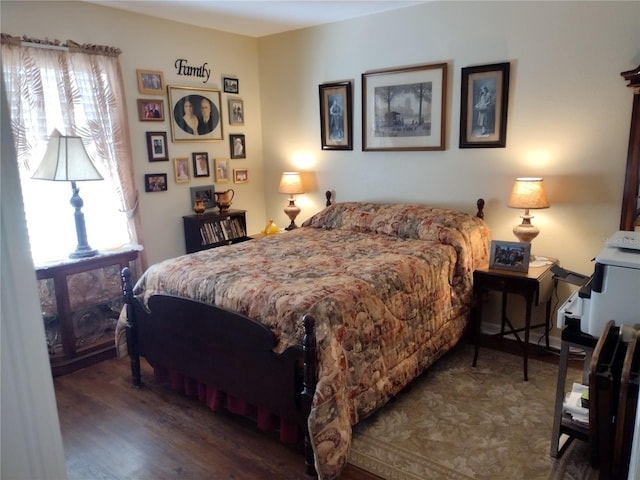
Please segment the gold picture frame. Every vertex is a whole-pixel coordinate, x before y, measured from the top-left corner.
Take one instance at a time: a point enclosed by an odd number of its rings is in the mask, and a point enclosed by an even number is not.
[[[233,182],[237,184],[246,183],[248,183],[249,180],[248,169],[244,168],[240,169],[233,169]]]
[[[230,179],[229,176],[229,158],[215,158],[214,161],[215,183],[228,183]]]
[[[163,71],[144,70],[138,69],[136,70],[139,93],[147,95],[164,95],[164,82]]]
[[[174,167],[175,183],[186,183],[190,182],[191,177],[189,171],[189,159],[185,157],[186,158],[174,158]]]
[[[196,87],[188,87],[168,86],[169,114],[171,122],[172,141],[177,142],[213,142],[223,140],[223,127],[222,116],[221,93],[219,89],[215,89]]]

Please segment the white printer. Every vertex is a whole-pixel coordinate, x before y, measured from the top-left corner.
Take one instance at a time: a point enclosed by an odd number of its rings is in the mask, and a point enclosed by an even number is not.
[[[559,329],[569,324],[574,325],[583,332],[598,338],[608,320],[614,320],[618,325],[623,324],[632,326],[640,323],[640,232],[619,231],[612,236],[595,259],[595,270],[588,283],[568,298],[559,310],[557,320]]]

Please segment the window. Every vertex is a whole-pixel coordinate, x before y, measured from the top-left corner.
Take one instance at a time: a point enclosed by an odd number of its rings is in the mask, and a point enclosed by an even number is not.
[[[93,49],[89,53],[77,48],[50,48],[8,40],[2,35],[3,78],[9,103],[12,126],[15,141],[32,256],[35,264],[64,259],[76,248],[77,240],[73,207],[69,204],[72,194],[71,183],[30,179],[44,155],[50,133],[56,128],[64,135],[76,135],[82,137],[87,152],[105,180],[99,181],[76,182],[84,205],[82,209],[85,219],[88,244],[94,249],[105,250],[141,241],[136,231],[135,206],[137,195],[134,185],[125,108],[120,99],[124,98],[119,63],[113,49],[109,47],[101,54]]]

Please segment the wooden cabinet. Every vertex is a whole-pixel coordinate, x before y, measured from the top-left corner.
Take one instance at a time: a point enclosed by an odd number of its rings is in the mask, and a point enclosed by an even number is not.
[[[225,212],[215,213],[208,213],[184,216],[183,219],[186,253],[191,253],[224,245],[245,241],[251,239],[247,235],[245,210],[229,210]]]
[[[125,267],[129,267],[137,279],[136,260],[138,256],[138,247],[105,253],[101,253],[94,257],[79,259],[72,259],[36,267],[36,275],[52,372],[54,376],[62,375],[102,360],[115,356],[115,328],[123,302],[120,272]]]

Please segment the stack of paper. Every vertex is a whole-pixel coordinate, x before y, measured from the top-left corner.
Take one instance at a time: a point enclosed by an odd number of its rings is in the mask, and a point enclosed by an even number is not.
[[[572,390],[566,396],[563,406],[563,410],[567,415],[571,417],[573,421],[587,425],[589,422],[589,409],[582,407],[582,399],[584,391],[588,392],[589,387],[578,383],[573,383]]]

